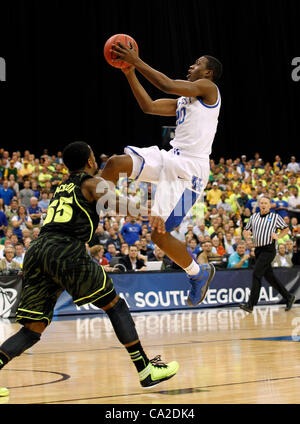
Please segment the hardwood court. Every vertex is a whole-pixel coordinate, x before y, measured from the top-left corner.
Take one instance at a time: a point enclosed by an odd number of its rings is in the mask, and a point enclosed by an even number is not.
[[[160,353],[165,361],[176,360],[181,364],[177,376],[147,391],[140,387],[135,369],[129,359],[127,352],[118,343],[109,320],[102,315],[68,317],[54,321],[44,334],[40,342],[29,351],[11,362],[0,373],[0,385],[10,388],[10,398],[0,398],[0,403],[27,404],[180,404],[242,403],[255,404],[300,403],[299,393],[300,373],[300,305],[296,305],[288,312],[281,306],[258,306],[252,315],[237,308],[214,308],[172,312],[135,313],[134,319],[145,350],[151,358]],[[20,325],[0,319],[0,343],[18,329]]]

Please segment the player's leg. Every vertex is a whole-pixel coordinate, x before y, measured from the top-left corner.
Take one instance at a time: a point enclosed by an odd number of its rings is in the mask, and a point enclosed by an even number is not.
[[[205,183],[192,186],[192,182],[202,182],[201,178],[194,177],[190,175],[190,168],[185,173],[185,168],[189,168],[190,163],[181,163],[179,159],[172,160],[172,152],[168,154],[165,158],[166,167],[162,170],[156,190],[152,214],[163,217],[165,221],[166,233],[159,233],[155,228],[152,232],[152,239],[166,254],[170,258],[186,272],[191,284],[191,288],[188,299],[189,306],[195,306],[203,301],[207,292],[209,285],[213,278],[216,270],[212,264],[199,265],[189,253],[186,244],[178,240],[170,234],[172,230],[180,225],[185,217],[193,206],[201,197]],[[202,172],[200,168],[197,172]],[[205,182],[205,174],[203,179]]]
[[[256,258],[255,265],[253,270],[252,279],[252,283],[250,295],[247,304],[239,304],[240,308],[250,313],[252,312],[254,306],[256,306],[258,302],[262,283],[262,279],[266,270],[268,266],[266,259],[265,253],[260,249],[256,249]]]
[[[275,252],[267,252],[269,265],[266,269],[264,275],[264,276],[266,280],[271,286],[277,290],[280,295],[285,299],[286,303],[286,311],[290,310],[292,306],[296,299],[294,295],[290,294],[289,292],[276,276],[274,272],[273,268],[271,264],[275,256]]]
[[[136,366],[141,384],[144,387],[152,386],[175,375],[178,368],[177,362],[172,362],[169,364],[159,364],[154,365],[154,361],[149,361],[140,343],[133,319],[132,318],[126,302],[118,296],[115,290],[113,282],[102,266],[100,266],[93,261],[84,249],[80,255],[80,261],[72,259],[68,265],[68,279],[64,274],[59,275],[61,282],[72,297],[75,304],[81,306],[87,303],[91,303],[105,311],[111,322],[117,337],[122,344],[128,351],[134,365]],[[79,266],[76,262],[80,262]]]
[[[111,181],[116,185],[120,177],[120,174],[127,174],[128,178],[135,180],[139,179],[140,181],[149,182],[157,182],[163,165],[162,161],[161,152],[156,145],[146,148],[141,148],[130,146],[128,146],[124,149],[125,155],[115,155],[110,157],[100,175],[106,180]]]
[[[101,173],[101,177],[108,181],[112,182],[116,185],[120,177],[120,174],[126,174],[128,178],[132,175],[133,166],[133,162],[131,156],[126,154],[124,155],[115,155],[109,158],[104,168]]]
[[[93,302],[94,305],[104,310],[108,316],[111,322],[117,337],[120,342],[126,349],[134,366],[135,366],[139,376],[140,384],[145,388],[153,386],[165,380],[169,379],[175,375],[179,367],[178,363],[175,360],[167,364],[160,361],[160,355],[150,360],[144,350],[139,339],[134,322],[126,302],[115,293],[114,298],[108,303],[106,303],[108,299],[102,298]]]

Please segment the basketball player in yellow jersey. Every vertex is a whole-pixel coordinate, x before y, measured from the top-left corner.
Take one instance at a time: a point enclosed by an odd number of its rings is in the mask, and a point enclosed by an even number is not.
[[[115,156],[109,159],[102,173],[104,179],[117,183],[120,173],[127,173],[128,178],[157,184],[154,202],[151,215],[164,218],[166,233],[160,233],[152,228],[152,239],[170,258],[186,271],[191,284],[191,288],[188,299],[188,304],[193,307],[203,301],[215,272],[212,264],[199,265],[190,255],[187,250],[185,244],[174,238],[170,233],[174,228],[178,226],[196,201],[202,194],[208,181],[209,173],[209,157],[217,127],[221,101],[219,90],[215,83],[222,73],[222,64],[212,56],[202,56],[189,68],[187,80],[172,80],[160,72],[152,68],[140,59],[136,51],[119,43],[111,48],[117,56],[117,60],[121,59],[131,65],[129,68],[123,69],[135,98],[143,111],[148,114],[177,117],[175,137],[171,143],[173,148],[169,151],[159,150],[157,146],[142,148],[128,146],[124,149],[125,155]],[[139,72],[156,87],[166,93],[181,96],[176,99],[165,98],[153,101],[138,80],[135,73],[135,69]]]

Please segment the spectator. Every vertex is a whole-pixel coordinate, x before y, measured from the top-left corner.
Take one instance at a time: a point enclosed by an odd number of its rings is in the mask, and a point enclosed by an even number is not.
[[[278,245],[278,251],[273,261],[272,262],[272,267],[292,267],[293,265],[292,260],[288,254],[286,252],[286,247],[284,243]]]
[[[149,232],[145,235],[147,242],[147,248],[149,248],[153,250],[154,250],[154,246],[155,246],[151,238],[151,232]]]
[[[274,171],[279,170],[280,172],[281,168],[282,170],[283,164],[279,155],[276,155],[275,158],[275,162],[274,160],[273,167]]]
[[[227,192],[222,192],[219,203],[217,205],[217,210],[220,210],[218,209],[223,208],[226,213],[231,213],[233,212],[232,207],[230,200],[227,196]]]
[[[41,200],[39,200],[38,205],[38,206],[42,211],[42,218],[44,219],[46,216],[48,208],[50,201],[49,196],[47,192],[48,191],[42,191],[41,196]],[[34,194],[33,194],[34,198],[35,197]]]
[[[4,253],[6,248],[10,246],[10,247],[14,247],[12,245],[11,239],[8,237],[6,237],[3,244],[0,245],[0,259],[3,259],[4,257]]]
[[[31,189],[33,190],[34,194],[34,196],[38,198],[39,200],[40,196],[40,190],[38,184],[38,182],[34,180],[32,180],[31,183]]]
[[[29,164],[28,160],[24,160],[23,162],[23,166],[22,167],[19,171],[19,175],[22,181],[23,180],[24,182],[25,178],[26,178],[30,179],[32,175],[33,169],[33,167]]]
[[[4,180],[3,183],[2,188],[0,188],[0,196],[3,200],[5,205],[9,207],[10,203],[14,196],[14,193],[12,189],[10,187],[9,189],[9,184],[7,180]]]
[[[147,240],[146,236],[141,236],[140,243],[140,253],[144,256],[148,257],[153,251],[153,249],[147,246]]]
[[[30,187],[30,182],[31,181],[27,180],[25,181],[24,182],[24,188],[20,190],[18,197],[20,199],[20,203],[26,207],[27,209],[30,205],[30,199],[34,196],[34,192],[33,191]]]
[[[258,198],[257,191],[254,189],[252,189],[251,192],[251,197],[247,202],[245,206],[245,208],[247,208],[249,209],[251,214],[256,212],[256,210],[258,206]]]
[[[196,242],[195,238],[191,238],[188,243],[188,247],[187,249],[194,259],[196,260],[198,256],[201,251],[200,247],[198,245],[197,240]]]
[[[12,173],[9,177],[8,182],[9,180],[9,188],[11,188],[14,193],[14,195],[16,195],[17,196],[19,192],[19,184],[15,179],[14,175]]]
[[[12,234],[10,238],[10,240],[11,244],[14,248],[15,246],[18,242],[18,238],[17,238],[16,234]]]
[[[13,259],[15,255],[15,250],[13,246],[8,246],[6,247],[5,248],[4,255],[3,259],[0,260],[0,270],[1,272],[6,271],[16,270],[17,271],[21,271],[21,268],[19,263]]]
[[[246,243],[244,242],[240,242],[237,246],[236,251],[229,256],[228,261],[227,268],[248,268],[250,255],[246,253]]]
[[[138,251],[138,258],[143,260],[145,264],[146,264],[146,263],[148,259],[148,257],[147,256],[142,254],[141,251],[141,244],[140,240],[138,240],[133,244],[137,247]]]
[[[221,199],[222,191],[218,188],[218,184],[217,182],[213,182],[212,187],[207,193],[206,199],[210,208],[216,207],[220,201]]]
[[[124,242],[122,244],[121,242],[121,246],[120,253],[117,254],[118,257],[124,257],[128,255],[129,253],[129,248],[128,243]]]
[[[108,236],[109,236],[106,242],[106,248],[107,250],[107,246],[112,243],[115,245],[116,249],[117,250],[119,251],[121,247],[121,242],[120,238],[116,233],[116,232],[113,227],[110,227],[108,231]]]
[[[298,218],[299,221],[300,217],[300,199],[297,187],[292,187],[291,192],[292,193],[290,197],[289,195],[288,201],[288,205],[289,217],[294,217]],[[1,196],[1,192],[0,190],[0,194]]]
[[[104,247],[101,245],[95,245],[91,247],[90,246],[89,252],[90,250],[90,254],[92,257],[94,262],[100,265],[105,266],[109,265],[109,262],[107,258],[105,257],[104,256]]]
[[[182,226],[178,226],[174,228],[174,229],[170,234],[175,238],[180,241],[184,242],[186,241],[185,234],[184,230]]]
[[[14,175],[15,179],[16,182],[18,178],[18,170],[15,166],[15,164],[14,160],[10,160],[9,165],[9,167],[5,169],[4,176],[4,178],[8,180],[10,175]]]
[[[26,254],[26,251],[28,248],[32,240],[32,238],[30,237],[25,237],[24,240],[24,249]]]
[[[213,248],[212,242],[207,240],[202,244],[202,248],[203,250],[199,255],[197,259],[197,261],[200,265],[209,263],[213,263],[216,267],[223,267],[223,260],[222,256],[219,255],[212,252],[212,248]]]
[[[27,228],[31,230],[33,226],[32,227],[32,222],[31,218],[27,215],[26,210],[26,208],[22,205],[21,204],[18,208],[18,212],[17,216],[14,216],[11,221],[13,226],[13,234],[17,235],[19,241],[23,241],[23,237],[22,230]]]
[[[103,225],[99,223],[91,243],[90,244],[91,246],[94,245],[100,244],[104,246],[105,246],[109,236],[107,231],[105,231]]]
[[[0,238],[6,237],[5,236],[5,232],[8,226],[8,223],[4,208],[4,202],[2,198],[0,198]]]
[[[17,243],[14,247],[15,247],[15,252],[14,261],[18,262],[21,268],[22,268],[23,263],[25,254],[24,247],[25,246],[21,243]]]
[[[286,249],[286,253],[288,257],[289,256],[291,260],[292,260],[294,252],[294,244],[293,240],[289,239],[290,240],[287,240],[285,244]]]
[[[40,207],[38,205],[38,200],[37,198],[33,196],[30,200],[30,205],[27,209],[27,213],[30,218],[31,218],[33,227],[41,227],[41,223],[42,211]]]
[[[225,233],[224,243],[224,247],[226,251],[229,255],[235,252],[233,240],[233,237],[231,233],[230,232],[226,232],[228,233]]]
[[[296,158],[295,156],[291,156],[291,162],[289,162],[286,169],[287,169],[287,171],[295,173],[295,174],[300,171],[300,167],[298,162],[296,162]]]
[[[121,234],[124,240],[124,241],[128,243],[128,245],[132,245],[136,242],[135,241],[139,240],[139,237],[142,233],[142,229],[141,225],[137,223],[135,218],[131,217],[129,222],[123,225],[123,226],[121,230]]]
[[[212,252],[220,256],[224,256],[227,253],[225,249],[220,241],[220,240],[218,236],[214,236],[212,239]]]
[[[166,270],[172,268],[172,266],[173,262],[168,257],[162,249],[161,249],[156,245],[155,244],[154,250],[151,256],[149,256],[149,262],[157,261],[158,262],[162,262],[161,270]]]
[[[0,245],[4,245],[6,239],[9,239],[9,241],[11,237],[13,233],[13,232],[12,228],[8,227],[4,230],[5,236],[1,238]]]
[[[50,182],[52,178],[52,176],[47,167],[48,166],[43,166],[41,172],[39,172],[38,178],[39,186],[40,184],[41,188],[45,188],[46,186],[46,182]]]
[[[242,190],[239,197],[237,197],[237,201],[240,206],[240,207],[244,209],[249,199],[249,198],[247,194],[244,190]]]
[[[120,259],[120,263],[124,265],[127,271],[146,271],[146,267],[144,262],[142,259],[138,259],[138,249],[135,245],[131,245],[129,248],[129,254],[124,257]]]
[[[33,240],[37,239],[40,233],[41,229],[38,227],[34,227],[32,230],[32,238]]]
[[[198,238],[199,236],[200,235],[205,236],[209,235],[209,234],[204,222],[202,222],[197,225],[193,227],[193,232]]]
[[[110,262],[113,257],[116,257],[119,252],[117,250],[114,243],[110,243],[107,247],[107,251],[104,256],[105,256],[108,261]]]
[[[282,192],[278,192],[278,199],[279,200],[275,201],[276,206],[275,207],[275,212],[277,213],[283,218],[286,216],[288,216],[288,202],[283,199],[283,194]]]

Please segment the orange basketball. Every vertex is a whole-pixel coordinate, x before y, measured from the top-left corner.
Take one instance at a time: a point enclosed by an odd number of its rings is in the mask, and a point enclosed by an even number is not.
[[[111,61],[113,60],[118,58],[118,57],[115,53],[111,52],[112,45],[117,43],[120,42],[124,45],[129,48],[135,48],[138,53],[138,46],[136,42],[131,36],[124,34],[115,34],[107,40],[104,46],[104,55],[107,62],[112,66],[118,68],[126,68],[130,66],[128,63],[121,60]]]

